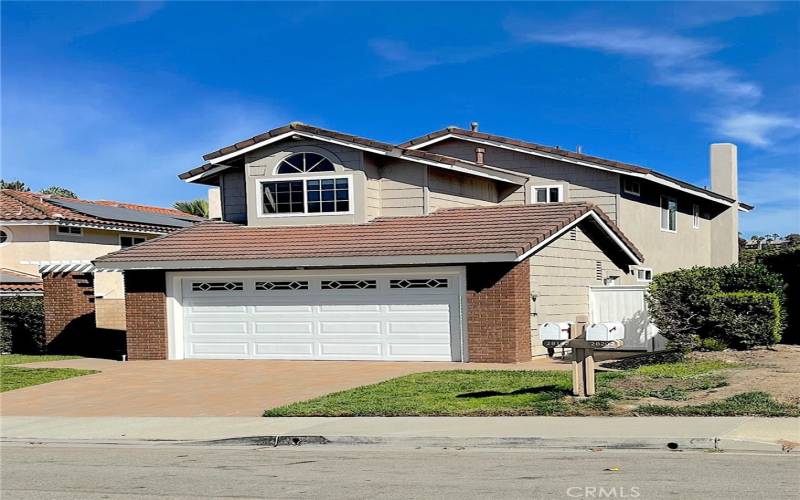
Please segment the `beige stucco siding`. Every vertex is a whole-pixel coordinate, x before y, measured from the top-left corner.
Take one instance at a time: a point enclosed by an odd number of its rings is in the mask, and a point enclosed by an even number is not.
[[[616,221],[617,207],[617,194],[619,190],[619,174],[585,167],[569,163],[497,147],[480,145],[462,140],[450,139],[432,145],[424,149],[432,152],[474,161],[476,147],[483,147],[485,151],[485,164],[524,173],[532,177],[523,192],[524,198],[520,199],[518,195],[509,200],[505,198],[504,203],[531,202],[531,190],[533,186],[554,185],[562,185],[565,195],[565,201],[588,201],[597,205],[607,213],[612,219]]]
[[[653,184],[643,184],[640,197],[623,193],[620,197],[620,216],[617,222],[622,231],[635,243],[645,256],[643,267],[652,268],[655,274],[671,271],[680,268],[711,265],[711,225],[715,223],[711,204]],[[660,198],[662,194],[676,198],[678,203],[677,224],[677,232],[669,232],[661,229],[661,217]],[[693,228],[693,207],[695,203],[699,205],[701,214],[699,228]]]
[[[626,271],[617,266],[587,235],[582,228],[578,227],[573,231],[569,231],[530,258],[531,290],[536,299],[532,301],[531,335],[535,355],[547,352],[541,345],[538,335],[538,325],[545,322],[574,321],[577,315],[588,314],[589,308],[588,286],[603,286],[603,278],[623,275]],[[601,277],[598,277],[598,262],[601,267]]]

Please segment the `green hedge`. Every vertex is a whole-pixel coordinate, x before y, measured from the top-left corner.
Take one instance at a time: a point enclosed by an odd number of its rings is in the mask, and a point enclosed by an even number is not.
[[[710,315],[709,319],[713,326],[711,334],[713,338],[735,349],[750,349],[757,346],[773,345],[781,340],[781,306],[779,297],[773,293],[747,292],[735,292],[733,293],[719,293],[710,296]]]
[[[770,272],[765,266],[758,264],[734,265],[716,268],[708,267],[695,267],[656,275],[649,288],[647,300],[651,321],[659,328],[660,332],[670,343],[671,347],[686,351],[695,349],[704,343],[704,339],[715,338],[718,331],[712,315],[712,297],[718,294],[742,292],[754,292],[772,294],[776,296],[780,304],[784,304],[784,283],[780,275]]]
[[[4,352],[35,354],[43,352],[45,343],[44,332],[44,310],[42,297],[21,297],[0,297],[0,349]]]
[[[786,298],[785,304],[791,304],[796,306],[784,308],[785,320],[785,325],[782,342],[800,344],[800,307],[796,307],[800,304],[800,247],[795,247],[782,250],[778,252],[766,253],[756,256],[756,262],[764,266],[771,272],[780,275],[786,284],[785,294]]]

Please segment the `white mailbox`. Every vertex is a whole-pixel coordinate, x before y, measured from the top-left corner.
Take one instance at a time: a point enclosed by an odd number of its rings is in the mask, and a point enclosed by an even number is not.
[[[545,322],[539,329],[540,340],[545,341],[561,341],[569,339],[570,325],[572,324],[568,322],[554,323],[556,322]]]
[[[624,325],[619,322],[606,322],[602,323],[594,323],[587,326],[585,338],[587,341],[608,342],[619,340],[624,340]]]

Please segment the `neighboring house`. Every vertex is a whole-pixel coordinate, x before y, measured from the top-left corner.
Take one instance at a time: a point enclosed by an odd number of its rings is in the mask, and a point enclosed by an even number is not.
[[[711,150],[712,190],[695,186],[645,168],[463,129],[449,128],[398,146],[300,124],[295,122],[203,156],[206,163],[179,176],[185,181],[219,187],[221,221],[202,223],[177,233],[96,259],[98,268],[125,270],[127,293],[127,342],[129,359],[240,358],[406,360],[517,362],[543,351],[536,336],[540,323],[569,320],[588,312],[593,287],[646,284],[657,273],[693,265],[721,265],[737,262],[738,211],[752,209],[736,199],[736,146],[716,143]]]
[[[190,225],[202,219],[171,209],[108,201],[91,201],[56,197],[35,193],[3,189],[0,194],[0,292],[4,295],[21,295],[42,294],[41,268],[50,271],[72,271],[76,269],[91,269],[91,260],[108,253],[132,246]],[[124,288],[121,273],[117,272],[97,273],[93,281],[97,327],[125,330]]]

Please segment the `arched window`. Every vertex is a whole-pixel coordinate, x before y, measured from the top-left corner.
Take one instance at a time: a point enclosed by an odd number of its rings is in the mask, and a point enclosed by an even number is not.
[[[293,154],[281,161],[277,170],[277,174],[288,174],[312,172],[326,172],[335,170],[333,163],[322,155],[316,153],[306,152]]]

